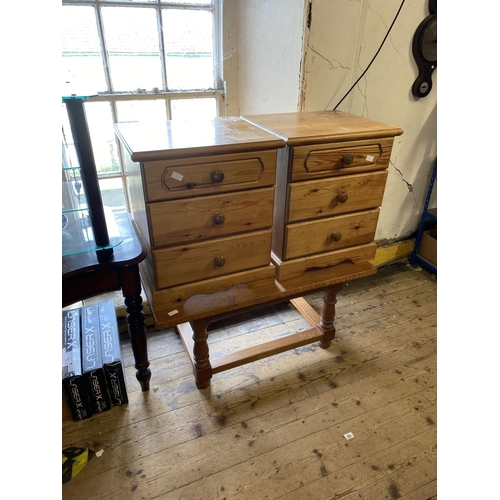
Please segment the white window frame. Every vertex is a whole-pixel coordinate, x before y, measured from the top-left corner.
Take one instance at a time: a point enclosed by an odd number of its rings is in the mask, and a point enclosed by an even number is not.
[[[179,99],[216,98],[217,116],[223,116],[225,108],[225,83],[223,73],[222,45],[223,41],[222,12],[222,0],[212,0],[211,5],[203,5],[180,3],[165,3],[160,0],[138,1],[94,0],[62,0],[62,6],[95,6],[95,11],[98,34],[101,47],[101,53],[106,83],[109,90],[102,92],[98,92],[98,95],[88,98],[85,102],[110,102],[113,124],[118,123],[117,102],[121,101],[154,100],[163,100],[166,107],[166,119],[172,119],[171,101]],[[108,57],[104,42],[104,34],[101,7],[111,7],[109,6],[137,8],[143,7],[156,10],[163,89],[146,90],[138,89],[133,91],[115,92],[112,88]],[[166,56],[164,48],[162,32],[162,19],[161,10],[166,9],[189,9],[187,8],[213,12],[213,28],[214,88],[187,91],[167,90]],[[127,181],[127,172],[123,159],[121,146],[115,138],[120,166],[120,172],[98,174],[98,179],[107,179],[120,178],[124,189],[126,208],[130,212],[130,204]]]

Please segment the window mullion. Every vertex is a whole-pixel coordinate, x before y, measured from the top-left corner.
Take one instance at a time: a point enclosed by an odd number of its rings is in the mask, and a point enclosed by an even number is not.
[[[95,6],[96,12],[96,16],[98,32],[101,48],[101,52],[103,63],[103,67],[105,74],[105,78],[108,89],[108,91],[112,93],[113,91],[111,76],[109,66],[109,60],[108,53],[105,42],[104,32],[102,19],[101,6],[98,1]]]
[[[171,101],[170,97],[167,96],[165,102],[166,106],[167,118],[169,121],[172,117]]]
[[[220,89],[222,82],[222,61],[223,59],[221,49],[221,45],[218,41],[223,39],[222,28],[222,15],[220,2],[215,2],[214,9],[212,14],[213,22],[213,43],[214,65],[214,84],[216,89]]]
[[[160,56],[161,67],[163,90],[168,91],[167,84],[166,54],[165,51],[163,35],[162,9],[160,4],[156,9],[157,14],[158,36]]]
[[[223,57],[222,46],[223,34],[222,11],[222,2],[214,2],[213,21],[213,43],[214,65],[214,78],[215,88],[222,91],[222,95],[218,93],[217,96],[217,107],[219,116],[225,116],[225,92],[226,88],[224,79],[223,68]]]
[[[114,138],[117,148],[118,159],[120,166],[121,176],[123,180],[126,173],[124,167],[124,163],[122,157],[122,151],[119,143],[115,134]],[[117,111],[116,100],[111,98],[109,102],[111,106],[112,120],[114,126],[118,121],[118,115]],[[127,205],[128,203],[128,195],[127,197]]]

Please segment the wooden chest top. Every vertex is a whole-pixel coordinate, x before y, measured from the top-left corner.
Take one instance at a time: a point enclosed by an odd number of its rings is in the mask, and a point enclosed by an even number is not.
[[[295,146],[307,144],[317,144],[347,140],[367,139],[398,136],[404,133],[402,129],[339,111],[320,111],[318,112],[283,113],[243,116],[245,120],[263,127],[281,136],[286,140],[288,146]]]
[[[115,129],[122,142],[130,154],[133,161],[145,161],[191,157],[219,154],[226,154],[279,148],[285,146],[284,140],[238,117],[221,117],[207,120],[168,120],[160,122],[125,122],[116,124]]]

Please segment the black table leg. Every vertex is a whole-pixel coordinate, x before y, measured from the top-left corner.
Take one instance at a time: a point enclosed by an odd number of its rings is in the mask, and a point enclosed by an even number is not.
[[[151,372],[149,368],[150,363],[148,358],[147,347],[146,327],[144,319],[141,290],[139,271],[137,265],[132,265],[123,269],[122,274],[122,291],[126,308],[127,316],[128,330],[134,356],[136,372],[136,377],[140,384],[143,392],[149,391],[150,386]]]

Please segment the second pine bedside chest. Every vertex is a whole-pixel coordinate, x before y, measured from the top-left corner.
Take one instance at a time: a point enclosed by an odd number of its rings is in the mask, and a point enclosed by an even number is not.
[[[310,112],[261,115],[243,117],[248,121],[278,135],[287,141],[287,147],[279,151],[277,171],[273,233],[273,261],[277,267],[277,280],[283,281],[300,276],[309,269],[326,268],[344,261],[361,262],[373,259],[377,246],[374,242],[376,228],[388,173],[388,168],[394,137],[401,134],[402,130],[363,118],[337,111]]]

